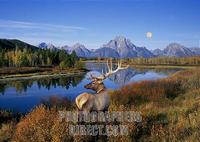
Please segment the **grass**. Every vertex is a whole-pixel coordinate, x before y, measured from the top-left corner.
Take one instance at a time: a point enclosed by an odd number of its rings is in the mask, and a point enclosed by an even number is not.
[[[143,68],[151,69],[149,68],[156,69],[192,69],[198,67],[198,65],[184,64],[136,64],[129,62],[125,61],[124,65],[125,64],[126,65],[130,65],[131,67],[145,69]],[[98,63],[96,62],[101,63],[106,63],[106,60],[97,60],[99,61],[95,60],[85,60],[87,61],[83,61],[87,63],[87,62],[91,62]]]
[[[138,129],[142,132],[138,133],[133,132],[133,134],[137,134],[129,140],[152,141],[198,141],[200,134],[199,130],[200,122],[198,118],[200,114],[200,68],[195,69],[187,70],[178,72],[168,78],[155,81],[144,81],[127,85],[118,90],[114,91],[111,95],[112,101],[110,108],[111,111],[120,109],[119,106],[124,106],[126,110],[133,108],[133,110],[137,110],[141,112],[143,116],[143,127]]]
[[[0,80],[11,79],[13,79],[18,78],[16,79],[23,78],[28,78],[37,77],[35,78],[47,76],[63,75],[67,75],[83,73],[88,71],[87,69],[83,68],[75,68],[61,69],[56,67],[52,68],[36,67],[24,67],[20,68],[14,67],[10,67],[6,68],[1,68],[0,71]]]
[[[0,110],[0,141],[2,142],[11,141],[16,129],[15,129],[17,124],[22,116],[21,114],[13,114],[12,112],[4,110]]]
[[[100,137],[96,138],[91,136],[71,136],[67,134],[69,124],[66,121],[58,122],[58,110],[66,110],[76,111],[75,103],[55,97],[49,98],[49,102],[45,102],[44,105],[39,106],[34,109],[28,114],[20,119],[19,123],[8,122],[2,122],[0,133],[0,140],[25,141],[56,141],[60,142],[65,141],[123,141],[172,141],[176,142],[183,141],[200,141],[200,88],[200,68],[194,68],[196,69],[191,69],[179,71],[165,79],[150,81],[143,81],[126,85],[119,89],[110,92],[111,102],[109,109],[109,111],[137,111],[141,112],[142,118],[142,122],[128,123],[129,132],[128,136],[118,136]],[[10,118],[10,114],[4,113],[5,118]],[[118,124],[124,125],[128,124],[125,122],[119,122]]]
[[[161,68],[166,69],[164,68],[169,69],[190,69],[195,68],[198,66],[190,65],[141,65],[143,64],[139,65],[130,64],[130,66],[137,68],[148,68],[159,69],[163,69]]]
[[[21,74],[35,73],[39,72],[52,71],[52,68],[48,67],[49,68],[35,67],[2,67],[4,68],[0,68],[0,75],[6,75]]]

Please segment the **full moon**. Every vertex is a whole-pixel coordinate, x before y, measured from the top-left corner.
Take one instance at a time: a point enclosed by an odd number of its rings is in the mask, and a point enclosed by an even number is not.
[[[151,39],[153,35],[152,32],[147,32],[146,35],[147,38],[150,39]]]

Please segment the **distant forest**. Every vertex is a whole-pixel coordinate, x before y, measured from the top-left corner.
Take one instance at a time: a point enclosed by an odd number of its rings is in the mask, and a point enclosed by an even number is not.
[[[121,59],[124,63],[134,65],[175,65],[179,66],[177,65],[184,66],[196,66],[200,65],[200,56],[194,56],[190,57],[157,57],[145,58],[141,57],[133,58],[125,58]],[[89,59],[85,58],[81,59],[86,61],[89,60],[94,60],[94,61],[96,60],[100,62],[112,59],[113,58],[102,58],[98,57],[100,58],[91,58]],[[114,61],[115,62],[120,59],[117,59],[116,58],[112,60]]]
[[[76,63],[77,61],[78,63],[78,58],[75,52],[72,52],[72,54],[68,54],[65,50],[57,50],[45,49],[41,49],[18,40],[0,40],[0,67],[30,67],[49,66],[59,66],[62,68],[70,67],[74,67]]]
[[[200,58],[199,56],[195,56],[193,57],[162,57],[146,58],[138,58],[126,59],[125,61],[130,64],[141,65],[200,65]]]
[[[31,66],[29,67],[48,66],[58,66],[58,64],[61,68],[68,67],[74,67],[75,64],[78,59],[75,52],[72,52],[72,54],[69,54],[64,50],[53,51],[49,49],[43,50],[44,49],[40,49],[33,51],[32,51],[26,48],[22,49],[21,49],[17,47],[13,50],[10,50],[0,49],[0,66],[11,67],[22,67],[27,66],[25,67]]]

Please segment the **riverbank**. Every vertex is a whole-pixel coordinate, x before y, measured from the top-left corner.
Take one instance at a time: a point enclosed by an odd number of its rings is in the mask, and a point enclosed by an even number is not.
[[[145,69],[145,68],[152,69],[152,68],[157,69],[190,69],[195,68],[200,66],[196,65],[185,65],[171,64],[172,65],[168,64],[136,64],[124,62],[123,65],[129,65],[131,67]],[[107,62],[103,60],[98,61],[90,60],[86,61],[83,62],[88,63],[86,62],[92,63],[98,63],[102,64]]]
[[[8,67],[4,68],[1,68],[0,71],[0,81],[11,80],[22,79],[26,79],[39,78],[44,77],[61,76],[69,76],[77,74],[81,74],[87,72],[88,70],[84,68],[79,69],[77,68],[62,69],[62,70],[58,68],[44,67],[27,67],[17,68],[13,67],[9,68]]]
[[[132,67],[139,68],[147,68],[162,69],[190,69],[198,67],[199,66],[187,65],[146,65],[140,64],[142,65],[134,64],[128,64]]]
[[[46,77],[61,76],[68,76],[77,74],[81,74],[87,72],[88,70],[84,68],[75,68],[61,69],[57,67],[3,67],[5,68],[0,68],[0,81],[5,80],[27,79],[36,78]],[[173,65],[161,64],[157,65],[153,64],[134,64],[125,62],[124,65],[128,65],[131,67],[138,69],[190,69],[198,67],[199,66],[191,65]],[[100,60],[101,61],[96,61],[90,60],[92,61],[83,61],[86,63],[98,63],[102,64],[107,62]]]
[[[111,104],[109,107],[109,111],[139,111],[142,116],[142,121],[140,125],[134,124],[130,127],[130,137],[123,137],[123,141],[133,141],[136,139],[139,141],[189,141],[194,141],[199,140],[200,133],[199,132],[199,127],[200,123],[199,119],[200,109],[200,101],[199,103],[200,95],[200,68],[195,68],[193,69],[182,70],[173,74],[166,78],[158,80],[144,81],[134,83],[124,86],[119,89],[112,92],[111,95]],[[118,124],[124,125],[125,123]]]

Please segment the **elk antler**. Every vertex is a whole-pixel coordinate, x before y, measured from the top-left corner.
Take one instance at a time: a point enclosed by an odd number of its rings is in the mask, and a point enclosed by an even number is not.
[[[93,75],[91,72],[87,78],[89,80],[94,80],[98,78],[94,76]]]
[[[121,59],[118,63],[117,69],[113,70],[112,69],[112,61],[111,59],[110,64],[109,66],[109,62],[107,59],[107,62],[108,72],[107,72],[104,74],[102,69],[102,76],[96,77],[94,77],[100,80],[103,80],[110,76],[111,75],[119,71],[119,70],[126,69],[130,66],[127,65],[126,67],[122,67],[122,64]]]

